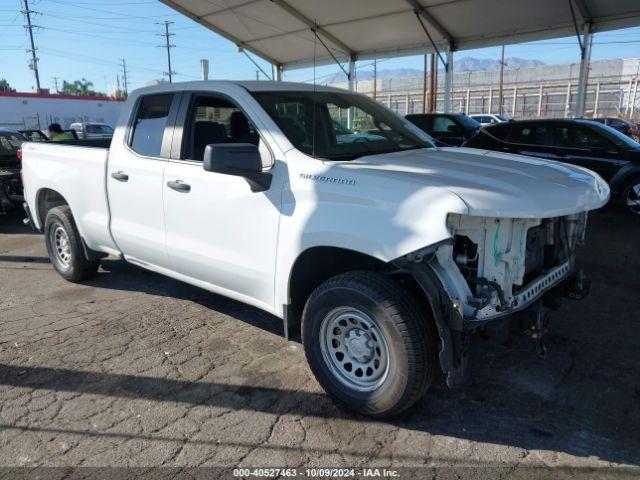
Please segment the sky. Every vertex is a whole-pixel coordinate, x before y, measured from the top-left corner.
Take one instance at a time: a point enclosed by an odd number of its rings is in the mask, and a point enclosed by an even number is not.
[[[38,13],[32,15],[32,23],[40,28],[34,29],[42,87],[55,91],[55,76],[60,86],[63,80],[72,81],[84,78],[94,83],[94,90],[114,92],[118,75],[123,75],[119,59],[126,58],[129,89],[141,87],[151,80],[160,79],[167,70],[166,50],[158,46],[164,42],[162,21],[171,21],[172,68],[176,72],[174,82],[200,79],[200,58],[208,58],[210,63],[209,79],[255,79],[257,68],[235,45],[155,0],[29,0],[30,9]],[[20,0],[0,0],[0,79],[4,78],[18,91],[35,91],[34,73],[29,68],[29,43]],[[540,60],[546,63],[579,62],[579,49],[575,37],[507,46],[505,56]],[[592,60],[640,56],[640,27],[596,34],[593,41]],[[422,56],[379,60],[377,70],[403,68],[422,69]],[[500,47],[456,52],[456,59],[465,56],[499,59]],[[313,69],[285,71],[284,81],[313,81]],[[341,70],[336,64],[317,68],[316,77],[318,83]],[[371,61],[358,62],[357,69],[372,69]],[[270,75],[270,65],[254,56],[260,66]]]

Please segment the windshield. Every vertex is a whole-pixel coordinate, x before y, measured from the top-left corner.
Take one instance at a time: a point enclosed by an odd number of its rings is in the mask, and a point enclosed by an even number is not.
[[[312,156],[331,160],[350,160],[366,155],[395,152],[413,149],[434,147],[427,136],[414,130],[407,121],[399,117],[376,102],[364,96],[350,93],[326,92],[254,92],[253,95],[295,147],[299,150]]]
[[[600,134],[607,139],[615,144],[618,148],[629,149],[635,149],[640,148],[640,144],[635,141],[626,135],[615,129],[607,125],[598,123],[589,125],[591,128],[595,128],[598,132]]]
[[[0,132],[0,157],[16,157],[17,153],[25,139],[22,135],[10,133]]]
[[[465,129],[466,130],[475,130],[480,128],[481,124],[475,119],[463,114],[461,114],[456,116],[457,119],[460,123]]]
[[[505,117],[501,115],[495,115],[496,118],[503,122],[508,122],[508,119]]]

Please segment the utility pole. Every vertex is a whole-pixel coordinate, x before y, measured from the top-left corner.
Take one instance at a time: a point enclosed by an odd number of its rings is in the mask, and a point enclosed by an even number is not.
[[[55,90],[56,93],[59,93],[58,82],[59,77],[55,76],[51,78],[53,79]]]
[[[28,30],[30,41],[31,49],[29,50],[32,56],[30,64],[30,68],[34,70],[36,82],[37,90],[38,94],[41,90],[40,82],[38,66],[38,59],[36,55],[36,49],[33,34],[33,28],[37,28],[37,26],[32,25],[31,18],[31,13],[38,13],[29,9],[28,0],[23,0],[24,4],[24,9],[22,12],[25,16],[28,24],[24,26]]]
[[[125,97],[128,96],[128,80],[127,75],[126,62],[124,58],[122,58],[121,61],[121,65],[123,74],[124,90]]]
[[[373,99],[376,100],[377,94],[377,59],[374,59],[373,68]]]
[[[501,53],[500,69],[499,86],[498,111],[498,114],[501,115],[503,114],[503,97],[504,75],[504,71],[505,61],[504,63],[505,46],[502,44]]]
[[[427,113],[427,69],[428,59],[428,55],[425,51],[423,62],[423,72],[422,95],[422,113]]]
[[[171,64],[171,57],[170,50],[176,46],[170,43],[170,37],[175,35],[169,32],[169,25],[173,24],[174,22],[169,21],[165,21],[158,24],[164,25],[165,32],[158,35],[165,37],[165,45],[161,46],[162,48],[166,48],[167,55],[168,69],[167,75],[169,79],[169,83],[172,83],[172,76],[176,73],[172,71]]]

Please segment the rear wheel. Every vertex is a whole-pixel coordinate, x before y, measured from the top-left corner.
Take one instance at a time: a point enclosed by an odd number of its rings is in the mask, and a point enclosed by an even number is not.
[[[417,304],[395,282],[383,275],[371,272],[350,272],[329,279],[318,287],[309,298],[303,314],[302,337],[306,355],[311,368],[322,387],[341,405],[361,413],[376,417],[386,417],[399,413],[413,405],[425,392],[434,379],[437,366],[435,332],[428,324]]]
[[[44,229],[45,241],[50,260],[56,271],[65,279],[72,282],[80,282],[96,274],[99,266],[99,261],[90,261],[86,258],[82,242],[69,207],[62,205],[51,209],[47,214]]]

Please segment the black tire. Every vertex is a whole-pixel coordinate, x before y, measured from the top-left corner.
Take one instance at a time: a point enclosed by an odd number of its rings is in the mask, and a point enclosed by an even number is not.
[[[302,321],[302,339],[308,363],[321,386],[340,405],[365,415],[379,418],[393,416],[407,409],[423,396],[435,378],[437,363],[436,332],[432,324],[432,320],[396,282],[381,274],[364,271],[355,271],[336,276],[322,283],[310,296],[304,309]],[[378,366],[384,359],[378,357],[380,343],[387,348],[386,373],[366,387],[355,384],[347,378],[356,365],[364,365],[354,360],[351,370],[347,371],[347,364],[351,364],[352,358],[369,359],[367,365],[379,368],[370,362],[379,359]],[[355,337],[367,339],[365,344],[373,343],[374,347],[369,351],[373,357],[351,357],[353,342]],[[379,373],[370,368],[362,367],[359,381],[368,382],[364,377],[371,375],[374,379]],[[340,331],[342,323],[332,323],[342,315],[350,316],[355,311],[356,319],[346,318],[347,327]],[[354,322],[361,322],[358,318],[373,322],[374,326],[370,330]],[[326,337],[341,334],[343,346],[334,338],[329,341]],[[369,338],[364,334],[381,333],[382,341],[374,335]],[[341,358],[335,348],[342,348],[346,353]],[[355,345],[356,353],[362,352],[361,343]]]
[[[621,191],[620,202],[626,212],[636,217],[640,216],[640,193],[640,176],[635,175],[626,181]],[[634,207],[630,206],[630,201],[637,201],[639,204]]]
[[[51,209],[47,214],[44,227],[45,243],[49,257],[54,268],[64,279],[74,283],[81,282],[95,275],[99,266],[99,261],[90,261],[86,258],[84,248],[70,209],[66,204]],[[60,247],[61,243],[65,246]]]

